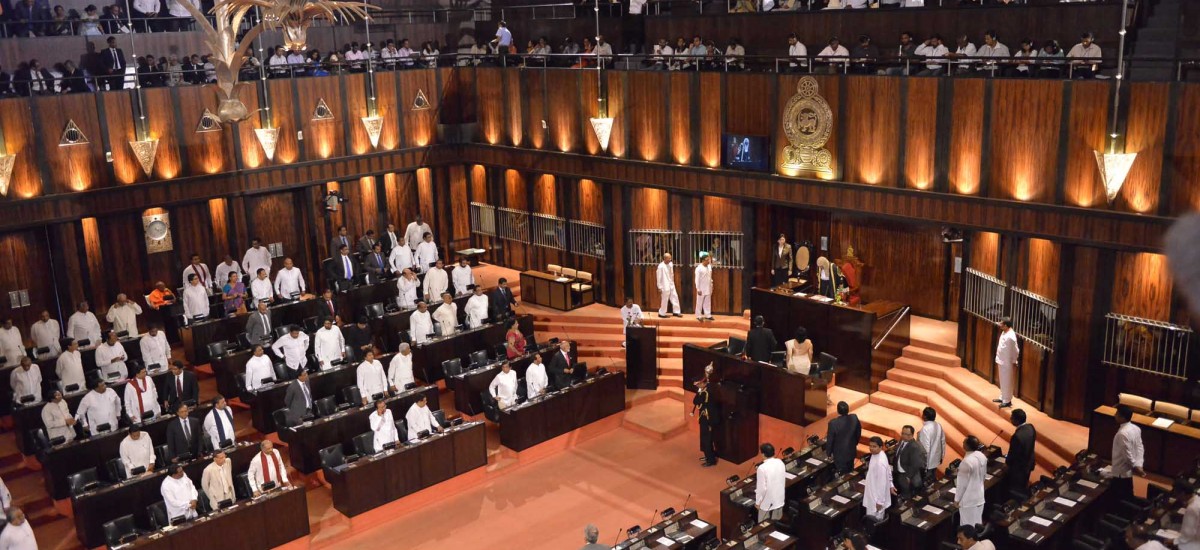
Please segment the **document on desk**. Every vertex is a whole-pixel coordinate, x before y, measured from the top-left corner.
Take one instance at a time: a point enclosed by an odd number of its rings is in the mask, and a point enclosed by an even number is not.
[[[1098,484],[1084,479],[1082,479],[1077,482],[1080,485],[1089,489],[1094,489],[1098,487]]]
[[[1061,497],[1056,497],[1053,502],[1065,506],[1070,507],[1074,507],[1077,503],[1074,501]]]
[[[770,533],[770,537],[780,541],[787,541],[789,537],[786,535],[777,531],[773,531]]]
[[[805,293],[801,292],[797,292],[793,294],[793,296],[798,297],[805,297],[809,296]]]
[[[564,277],[560,277],[555,279],[556,282],[564,283],[568,282],[572,279]]]
[[[1053,522],[1041,517],[1037,516],[1033,516],[1029,518],[1029,521],[1041,526],[1046,527],[1053,525]]]
[[[1169,529],[1160,529],[1155,532],[1155,535],[1163,539],[1168,541],[1172,541],[1176,539],[1180,536],[1180,533],[1177,531]]]
[[[709,525],[702,521],[697,519],[693,519],[690,523],[690,525],[699,529],[706,529]]]
[[[810,298],[817,301],[824,303],[829,303],[833,301],[833,299],[825,296],[812,295]]]
[[[785,471],[784,475],[787,480],[792,480],[796,478],[796,475]]]
[[[1152,426],[1162,429],[1166,429],[1172,426],[1176,422],[1172,420],[1167,418],[1160,418],[1162,417],[1156,419],[1152,422]]]
[[[850,502],[850,500],[840,495],[834,495],[831,500],[840,504],[846,504]]]
[[[943,509],[930,505],[926,505],[921,509],[927,512],[931,513],[935,515],[941,515],[944,511]]]
[[[822,466],[823,462],[817,459],[813,458],[809,457],[811,458],[807,458],[805,462],[810,465],[817,467]]]
[[[675,544],[675,541],[667,537],[661,537],[656,540],[658,544],[669,547]]]

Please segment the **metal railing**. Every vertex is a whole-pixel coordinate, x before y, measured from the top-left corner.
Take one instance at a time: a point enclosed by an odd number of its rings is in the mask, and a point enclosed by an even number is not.
[[[878,349],[888,337],[899,323],[910,313],[911,309],[909,306],[904,306],[901,310],[897,310],[895,319],[877,341],[873,343],[872,349]],[[878,319],[879,320],[886,320],[888,314]]]
[[[494,206],[482,203],[472,202],[469,205],[470,230],[473,233],[486,236],[496,237],[496,209]]]
[[[698,265],[701,260],[701,253],[705,253],[712,258],[712,268],[741,269],[743,265],[743,257],[742,244],[744,236],[742,232],[724,231],[697,231],[688,233],[689,250],[692,266]]]
[[[964,311],[981,319],[995,324],[1000,322],[1004,315],[1008,285],[1001,280],[971,268],[967,268],[965,272],[963,306]]]
[[[818,0],[773,0],[771,9],[762,12],[765,0],[728,0],[723,4],[714,2],[710,3],[693,0],[656,0],[647,3],[644,13],[655,16],[668,15],[701,14],[761,14],[818,11],[827,11],[826,2]],[[921,9],[978,9],[978,6],[964,6],[957,0],[879,0],[870,0],[868,5],[884,9],[891,8],[906,10]],[[1062,3],[1096,4],[1101,3],[1119,3],[1121,0],[1017,0],[1013,3],[1024,5],[1056,5]],[[849,1],[843,0],[843,10],[859,11],[849,7]],[[748,6],[754,8],[747,11]]]
[[[600,259],[606,259],[605,229],[604,225],[576,220],[569,220],[570,239],[569,244],[571,253],[589,256]]]
[[[567,250],[566,219],[546,214],[535,213],[530,215],[530,225],[533,245],[558,250]]]
[[[630,266],[656,266],[662,259],[663,254],[670,253],[675,261],[681,261],[683,246],[682,232],[662,229],[635,229],[628,231]]]
[[[1154,374],[1180,380],[1187,380],[1188,356],[1193,333],[1191,328],[1163,322],[1113,313],[1105,315],[1103,364]]]
[[[511,240],[528,244],[530,241],[529,212],[525,211],[502,207],[497,209],[497,236],[502,239]]]
[[[1016,287],[1012,287],[1010,301],[1012,328],[1018,336],[1035,345],[1049,352],[1053,352],[1055,348],[1057,315],[1059,310],[1058,304],[1054,301],[1029,291]]]

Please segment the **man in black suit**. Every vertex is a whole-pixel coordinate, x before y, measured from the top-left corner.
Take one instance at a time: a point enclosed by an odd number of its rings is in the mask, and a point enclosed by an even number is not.
[[[262,338],[271,336],[273,330],[275,326],[271,319],[271,315],[268,306],[265,302],[258,302],[256,310],[248,315],[245,327],[245,331],[249,339],[252,344],[258,344],[264,339]]]
[[[906,425],[902,428],[901,439],[898,445],[896,453],[893,476],[895,486],[900,495],[905,498],[910,498],[918,492],[922,485],[923,479],[922,475],[926,462],[926,455],[922,446],[915,441],[915,434],[913,426]]]
[[[390,257],[391,250],[402,241],[402,237],[396,233],[396,226],[392,223],[388,223],[385,231],[380,234],[380,242],[385,258]]]
[[[833,459],[836,472],[839,475],[849,472],[853,467],[857,452],[857,445],[861,436],[861,425],[857,416],[849,413],[849,405],[844,401],[839,401],[836,407],[839,416],[829,422],[825,446],[825,450]]]
[[[309,384],[309,376],[307,370],[301,370],[298,378],[289,383],[285,396],[285,404],[289,425],[296,425],[302,422],[304,418],[312,416],[313,412],[314,402]]]
[[[517,303],[515,297],[510,289],[506,278],[500,278],[498,281],[498,287],[489,295],[489,314],[491,318],[496,320],[505,318],[514,314],[513,307]]]
[[[331,287],[341,290],[349,290],[353,285],[353,280],[362,270],[355,259],[350,253],[349,245],[343,245],[338,249],[338,253],[325,263],[325,276]]]
[[[173,462],[182,461],[201,456],[201,445],[205,435],[200,419],[189,417],[189,407],[181,404],[176,408],[177,418],[170,421],[166,432],[167,440],[167,457]]]
[[[336,258],[339,250],[343,245],[348,247],[354,244],[353,240],[345,226],[339,226],[337,235],[331,239],[329,251],[330,256]]]
[[[1027,423],[1027,417],[1023,409],[1014,409],[1011,414],[1011,422],[1016,428],[1010,440],[1010,446],[1006,461],[1009,469],[1007,479],[1009,483],[1009,496],[1023,501],[1029,497],[1029,477],[1035,465],[1036,430],[1032,425]]]
[[[387,258],[382,251],[382,244],[374,241],[371,251],[363,255],[365,267],[370,276],[373,281],[377,281],[387,276],[389,268],[387,262]]]
[[[117,42],[115,37],[110,36],[107,40],[108,47],[101,53],[100,57],[106,78],[104,78],[101,86],[102,90],[106,85],[109,90],[120,90],[124,79],[127,65],[127,61],[123,50],[117,47]]]
[[[199,399],[199,388],[195,375],[183,369],[183,362],[175,360],[170,366],[171,375],[167,381],[164,410],[176,410],[181,404],[195,406]]]
[[[570,356],[570,343],[564,339],[559,345],[559,351],[554,354],[549,363],[549,375],[556,389],[562,389],[570,386],[577,367],[577,362],[573,361]]]
[[[764,326],[765,322],[764,318],[760,315],[754,317],[753,322],[753,326],[747,335],[746,341],[746,345],[744,354],[753,361],[766,362],[770,362],[771,354],[777,348],[777,342],[772,331]]]
[[[364,235],[357,241],[357,251],[364,256],[372,252],[375,245],[379,242],[373,229],[368,229]]]
[[[366,352],[373,350],[373,342],[367,318],[364,316],[359,316],[353,325],[348,325],[342,329],[345,346],[354,349],[354,358],[359,361],[364,357]]]

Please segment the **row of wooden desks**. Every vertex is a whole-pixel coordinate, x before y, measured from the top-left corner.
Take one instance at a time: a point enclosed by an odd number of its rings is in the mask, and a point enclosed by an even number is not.
[[[13,392],[11,384],[11,376],[19,366],[0,367],[0,416],[10,414],[19,404],[13,402]],[[56,372],[57,357],[33,361],[33,368],[39,369],[44,384],[57,382],[59,378]],[[80,350],[80,357],[86,380],[100,375],[99,368],[96,363],[94,346]],[[120,340],[128,360],[141,360],[140,337],[134,336],[125,338]]]
[[[1148,472],[1172,477],[1193,467],[1196,457],[1200,456],[1200,428],[1175,422],[1166,427],[1155,425],[1157,418],[1135,413],[1132,422],[1141,429],[1144,452],[1144,469]],[[1088,446],[1089,451],[1096,454],[1104,460],[1111,460],[1113,440],[1119,427],[1115,417],[1115,408],[1110,406],[1100,406],[1095,409],[1091,417]]]
[[[587,379],[568,388],[552,392],[500,411],[500,430],[501,444],[515,451],[523,450],[601,419],[625,410],[625,381],[623,372],[608,372]]]
[[[163,500],[161,486],[167,475],[166,468],[160,470],[135,476],[122,482],[97,488],[71,497],[76,535],[85,548],[94,548],[106,544],[102,526],[106,522],[131,514],[144,520],[143,528],[149,529],[151,525],[146,517],[147,506]],[[258,446],[250,442],[240,442],[228,455],[234,472],[243,472],[248,469],[250,461],[258,451]],[[191,461],[185,465],[185,474],[200,488],[203,469],[212,462],[212,457],[202,457]]]
[[[209,343],[220,341],[236,342],[237,335],[245,332],[245,325],[250,313],[243,313],[190,322],[179,330],[185,357],[191,365],[209,363],[211,359],[207,347]],[[268,308],[272,328],[303,323],[304,319],[318,314],[319,301],[310,299],[278,302]]]
[[[782,458],[786,469],[785,497],[789,500],[800,500],[806,496],[811,488],[825,484],[833,475],[832,461],[819,446],[809,447]],[[721,516],[720,517],[722,538],[729,539],[741,534],[741,526],[748,522],[753,523],[757,521],[757,512],[755,508],[756,486],[757,479],[756,474],[751,474],[723,490],[720,495]]]
[[[294,486],[281,488],[264,494],[259,497],[239,502],[228,508],[222,509],[175,527],[165,529],[140,537],[128,545],[119,548],[165,550],[195,550],[201,548],[218,548],[222,550],[258,550],[277,547],[310,534],[306,495],[304,487]]]
[[[498,344],[504,344],[507,328],[504,323],[489,323],[476,328],[456,333],[448,337],[434,339],[412,346],[414,357],[414,375],[431,384],[444,379],[443,362],[454,359],[460,359],[464,368],[469,366],[468,357],[472,352],[486,350],[490,356]],[[533,334],[533,315],[522,315],[518,317],[519,330],[524,334]]]
[[[477,468],[485,466],[487,462],[486,427],[483,422],[470,422],[445,429],[444,433],[432,435],[419,441],[412,441],[370,456],[360,458],[354,462],[325,471],[326,478],[332,487],[333,507],[343,514],[352,517]]]
[[[745,533],[741,533],[731,538],[727,537],[724,542],[719,548],[726,550],[791,550],[799,547],[800,539],[794,536],[776,529],[772,521],[765,521],[755,525]]]
[[[717,537],[716,526],[700,519],[695,509],[685,509],[674,514],[626,539],[615,546],[613,550],[623,550],[637,548],[669,550],[695,550],[704,547],[705,543]]]
[[[696,391],[695,381],[704,377],[705,367],[710,364],[714,366],[713,382],[730,381],[757,389],[759,393],[759,413],[801,426],[808,425],[825,418],[828,399],[828,375],[808,375],[791,372],[772,364],[748,360],[726,352],[723,343],[708,347],[684,344],[684,388],[692,393]]]
[[[446,387],[454,393],[455,407],[460,413],[470,415],[483,414],[482,394],[489,391],[490,384],[497,374],[501,372],[503,365],[506,361],[517,374],[519,379],[523,379],[535,355],[540,352],[545,360],[557,347],[552,345],[544,345],[539,349],[510,360],[498,361],[485,366],[467,370],[460,374],[446,378]]]
[[[275,411],[286,407],[286,393],[290,380],[273,382],[259,387],[253,392],[242,391],[233,395],[240,395],[251,407],[252,424],[257,431],[264,434],[276,432],[280,428],[276,424],[273,415]],[[313,401],[332,396],[340,403],[342,399],[341,392],[344,388],[357,385],[357,370],[360,362],[342,364],[333,368],[310,373],[308,383]],[[395,354],[386,354],[377,359],[384,365],[385,373],[388,363]]]
[[[947,476],[929,485],[912,498],[898,503],[889,513],[889,520],[883,528],[887,536],[889,550],[923,550],[929,548],[938,548],[941,542],[954,542],[958,525],[955,514],[957,507],[954,502],[956,490],[954,480]],[[1007,466],[1005,460],[999,456],[999,448],[991,447],[984,452],[990,457],[985,478],[985,502],[992,506],[1005,501]]]
[[[997,543],[998,547],[1010,549],[1038,549],[1067,550],[1073,548],[1072,539],[1078,535],[1091,531],[1096,520],[1106,513],[1110,506],[1108,495],[1109,481],[1101,476],[1098,470],[1102,462],[1093,454],[1073,466],[1064,475],[1056,478],[1054,483],[1034,494],[995,525],[995,529],[1003,543]]]

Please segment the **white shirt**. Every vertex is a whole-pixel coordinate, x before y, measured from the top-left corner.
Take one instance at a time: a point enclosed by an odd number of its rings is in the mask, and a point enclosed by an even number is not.
[[[476,284],[473,273],[469,265],[465,266],[459,265],[454,268],[452,272],[452,280],[456,295],[464,295],[471,292],[468,287]]]
[[[840,44],[835,48],[827,45],[821,52],[817,54],[816,58],[825,58],[829,57],[846,58],[849,56],[849,50]],[[837,61],[845,62],[845,58]]]
[[[270,475],[271,481],[280,486],[288,482],[287,472],[282,460],[277,449],[273,448],[265,458],[266,468]],[[264,454],[260,451],[254,457],[251,461],[248,472],[248,476],[251,486],[252,491],[259,491],[266,479],[264,475],[263,464]]]
[[[214,407],[205,417],[202,425],[212,444],[212,449],[218,449],[222,448],[221,443],[220,431],[217,427],[218,422],[223,426],[226,439],[232,442],[236,442],[236,432],[232,419],[233,414],[228,405],[223,410],[219,410]]]
[[[66,336],[75,340],[90,340],[88,348],[94,347],[100,343],[101,339],[101,329],[98,320],[92,311],[82,312],[77,311],[68,319]]]
[[[185,287],[183,297],[184,313],[188,323],[191,323],[195,317],[200,316],[206,317],[210,314],[209,294],[206,288],[200,284],[190,284]]]
[[[411,279],[403,276],[397,279],[398,299],[399,307],[408,308],[413,307],[418,299],[417,290],[420,285],[420,280],[415,277]]]
[[[18,328],[14,326],[8,329],[0,328],[0,352],[5,358],[4,366],[14,366],[19,365],[21,357],[25,356],[25,351],[22,337]]]
[[[1140,428],[1132,422],[1128,422],[1121,425],[1114,437],[1111,463],[1112,475],[1119,478],[1132,478],[1132,469],[1143,467],[1144,459],[1144,451]]]
[[[995,46],[990,46],[986,44],[978,49],[978,56],[983,57],[1007,58],[1012,56],[1011,55],[1009,48],[1004,44],[997,42]],[[991,69],[996,67],[996,63],[990,61],[982,64],[983,67]]]
[[[331,362],[340,359],[344,358],[345,341],[339,327],[335,325],[328,328],[323,327],[315,333],[315,339],[314,350],[320,364],[320,369],[325,370],[332,368]]]
[[[56,319],[52,319],[45,321],[39,320],[32,325],[30,331],[30,336],[34,343],[35,348],[50,348],[46,354],[38,355],[38,359],[52,358],[57,356],[61,351],[60,341],[61,339],[61,328],[59,323]]]
[[[525,375],[527,388],[527,394],[530,399],[543,394],[548,385],[548,377],[544,363],[531,363],[527,370]]]
[[[498,40],[498,45],[501,47],[506,47],[512,44],[512,36],[510,31],[505,27],[499,27],[497,30],[495,35]]]
[[[160,367],[167,367],[170,361],[170,346],[165,334],[162,330],[159,330],[156,336],[152,336],[148,333],[144,334],[140,339],[139,343],[143,364],[150,370],[154,364]]]
[[[973,451],[961,460],[956,479],[955,503],[962,507],[982,506],[984,502],[984,484],[987,467],[987,458],[981,451]]]
[[[250,294],[252,298],[252,304],[265,299],[269,300],[274,297],[274,286],[269,278],[261,278],[255,277],[250,284]],[[281,280],[277,276],[276,285]],[[285,297],[290,298],[290,295]]]
[[[441,294],[447,290],[448,286],[448,278],[445,269],[429,268],[424,280],[425,295],[427,303],[438,303],[441,299]]]
[[[697,294],[704,296],[712,295],[712,268],[703,264],[696,265],[694,276],[694,281]]]
[[[675,288],[673,269],[673,264],[668,264],[664,262],[659,262],[656,273],[656,280],[657,288],[662,292],[666,293],[674,290]]]
[[[12,505],[12,496],[10,491],[1,478],[0,480],[0,509],[5,510],[9,509]]]
[[[643,312],[639,305],[635,303],[630,306],[623,306],[620,311],[623,321],[623,326],[628,327],[632,325],[640,325],[643,318]]]
[[[104,375],[106,381],[110,382],[122,380],[128,378],[128,370],[126,364],[127,355],[123,346],[120,342],[111,345],[107,342],[97,347],[95,353],[95,358],[97,365]],[[111,376],[114,372],[118,376]]]
[[[415,248],[415,262],[421,271],[426,271],[431,269],[429,266],[437,261],[439,256],[437,247],[435,243],[431,241],[429,242],[422,242]]]
[[[400,243],[392,248],[388,260],[393,272],[402,273],[404,269],[413,267],[415,261],[411,250],[407,245]]]
[[[412,313],[410,317],[410,337],[413,343],[418,344],[426,342],[429,336],[433,331],[433,322],[431,314],[427,311],[423,312],[418,310]]]
[[[55,372],[60,381],[60,389],[70,385],[77,385],[79,389],[86,389],[86,381],[81,361],[81,352],[77,351],[74,352],[66,351],[59,356],[56,362]]]
[[[307,359],[306,356],[309,345],[309,336],[301,331],[295,338],[290,333],[287,335],[278,339],[271,347],[277,356],[282,356],[289,369],[296,370],[300,370],[304,366]]]
[[[468,327],[473,328],[481,326],[488,316],[489,298],[483,294],[473,296],[467,300],[464,308],[467,319]]]
[[[444,337],[452,335],[457,332],[458,319],[457,310],[457,304],[452,303],[444,303],[433,313],[433,320],[439,324],[441,329],[441,335]]]
[[[235,262],[228,264],[221,262],[215,270],[215,279],[222,287],[228,283],[230,273],[237,273],[240,279],[242,275],[241,267]]]
[[[807,66],[807,50],[805,45],[797,40],[797,43],[789,46],[789,57],[793,58],[793,60],[789,62],[789,66],[795,67],[798,66]]]
[[[68,402],[64,399],[56,403],[52,402],[47,403],[43,408],[41,414],[42,420],[47,432],[48,438],[52,440],[57,437],[64,437],[66,442],[72,441],[75,437],[75,430],[73,426],[67,426],[66,419],[71,417]]]
[[[924,449],[927,456],[926,469],[935,469],[939,467],[944,457],[945,443],[945,439],[944,432],[940,424],[935,421],[926,421],[923,425],[918,435],[918,440]]]
[[[388,373],[388,381],[390,385],[396,387],[398,391],[403,391],[406,385],[415,382],[413,374],[412,359],[412,354],[397,353],[393,357],[389,364]]]
[[[920,44],[913,53],[918,56],[933,58],[941,58],[950,52],[943,43],[935,47],[931,47],[925,44]],[[931,60],[926,63],[926,67],[931,70],[935,70],[943,67],[939,60]]]
[[[201,263],[198,268],[190,263],[183,271],[182,274],[182,281],[184,286],[188,285],[190,275],[195,274],[199,280],[201,286],[206,288],[210,293],[212,287],[216,285],[213,277],[213,273],[206,264]]]
[[[125,468],[126,475],[131,475],[132,470],[139,467],[144,467],[148,469],[154,464],[155,460],[153,449],[153,444],[148,434],[143,431],[137,440],[127,435],[122,441],[119,446],[119,453],[121,461]]]
[[[0,534],[0,550],[38,550],[38,545],[28,519],[27,519],[18,526],[8,525]]]
[[[411,441],[417,439],[419,432],[424,431],[434,432],[433,427],[438,423],[432,411],[428,406],[422,407],[417,403],[413,403],[407,412],[405,417],[408,430],[407,439]]]
[[[241,264],[244,272],[252,277],[256,277],[259,269],[265,269],[269,275],[272,265],[272,259],[271,254],[268,248],[260,245],[257,248],[253,247],[248,248],[244,254]]]
[[[786,468],[782,460],[775,458],[768,458],[757,468],[756,475],[755,504],[760,510],[770,511],[783,507],[785,498]]]
[[[670,56],[674,55],[674,51],[672,47],[668,45],[664,46],[660,46],[656,45],[653,51],[654,55],[653,59],[656,63],[660,63],[664,62],[664,56]]]
[[[358,367],[356,373],[357,384],[360,390],[360,395],[365,398],[370,399],[373,395],[387,392],[389,383],[381,363],[377,359],[369,362],[363,360]]]
[[[415,221],[409,224],[406,228],[405,235],[405,241],[411,249],[416,250],[423,241],[423,235],[427,232],[431,233],[430,226],[426,223],[417,224]]]
[[[985,539],[978,541],[967,550],[996,550],[996,548],[990,540]]]
[[[995,359],[995,364],[1014,365],[1019,357],[1019,351],[1017,337],[1015,330],[1009,329],[1001,334],[998,344]]]
[[[273,368],[270,358],[265,354],[258,356],[251,356],[246,365],[245,378],[245,385],[247,390],[253,392],[263,385],[261,381],[266,378],[274,379]]]
[[[369,418],[370,428],[374,432],[373,441],[375,452],[381,452],[387,444],[398,441],[399,438],[391,410],[386,408],[381,416],[378,411],[372,412]]]
[[[292,294],[297,292],[304,293],[306,290],[306,285],[301,270],[293,266],[292,268],[285,268],[281,269],[276,273],[274,287],[277,295],[286,298],[291,298]]]
[[[881,451],[870,456],[863,499],[863,507],[868,515],[879,517],[883,515],[890,506],[892,501],[890,492],[893,487],[892,472],[886,453]]]
[[[131,421],[138,422],[142,420],[142,411],[153,413],[153,417],[158,417],[161,413],[156,385],[148,375],[144,380],[140,381],[135,377],[127,383],[124,392],[124,403],[126,415]],[[141,394],[141,409],[138,400],[139,390]]]
[[[11,388],[14,393],[14,399],[19,402],[22,397],[27,396],[33,396],[34,400],[30,403],[38,403],[42,401],[42,377],[40,367],[34,363],[28,371],[18,367],[13,370],[10,376],[10,384]]]
[[[182,516],[190,520],[197,516],[197,512],[189,505],[198,499],[198,492],[192,480],[186,474],[177,479],[171,476],[164,478],[161,487],[161,493],[166,507],[168,519]]]
[[[1076,43],[1068,52],[1066,57],[1071,58],[1075,58],[1092,59],[1099,58],[1103,55],[1101,49],[1097,44],[1093,43],[1086,47],[1084,47],[1082,43]],[[1090,61],[1094,63],[1095,61]]]
[[[518,381],[516,372],[512,370],[506,373],[501,370],[492,381],[489,386],[489,392],[500,404],[501,408],[506,408],[514,404],[517,396]]]
[[[1175,542],[1179,550],[1200,550],[1200,495],[1193,494],[1184,511],[1179,536]]]

